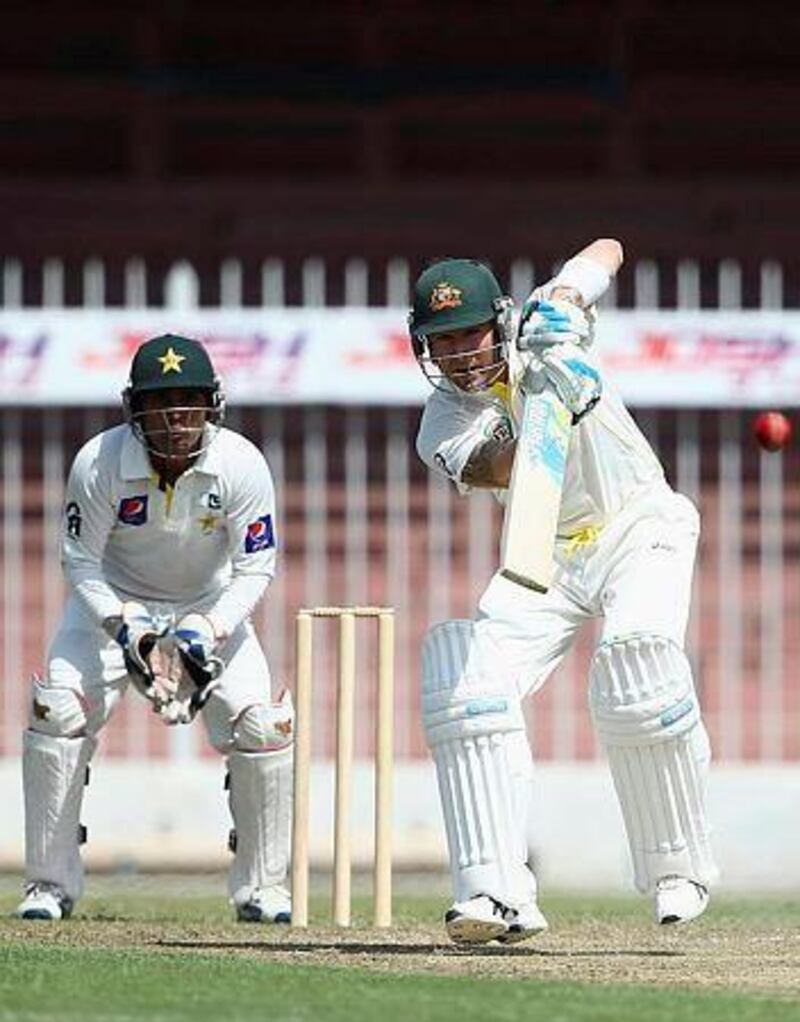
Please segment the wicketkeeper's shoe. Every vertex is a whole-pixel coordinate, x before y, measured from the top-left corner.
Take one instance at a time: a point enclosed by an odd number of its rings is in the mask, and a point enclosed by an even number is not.
[[[40,881],[28,884],[25,889],[25,896],[13,915],[23,919],[59,920],[69,918],[73,908],[73,900],[66,895],[59,886],[53,883]]]
[[[707,888],[699,882],[675,875],[668,875],[660,879],[656,884],[655,901],[656,920],[660,924],[680,924],[688,922],[700,916],[708,906],[710,898]]]
[[[445,926],[448,934],[454,943],[461,945],[482,944],[495,940],[505,943],[512,943],[526,939],[547,929],[547,922],[534,901],[530,902],[519,910],[511,909],[488,895],[480,895],[453,905],[445,915]]]
[[[250,889],[235,897],[234,902],[236,909],[237,919],[244,922],[265,923],[282,923],[287,924],[291,922],[291,898],[289,892],[281,885],[274,885],[266,887]]]

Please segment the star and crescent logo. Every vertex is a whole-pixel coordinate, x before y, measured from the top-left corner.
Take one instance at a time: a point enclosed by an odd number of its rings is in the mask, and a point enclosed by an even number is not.
[[[433,312],[438,312],[450,308],[455,308],[462,305],[462,290],[446,281],[442,281],[435,285],[431,293],[429,301],[430,307]]]
[[[164,355],[157,357],[162,366],[162,376],[170,372],[182,373],[181,362],[186,360],[186,356],[177,354],[171,345]]]
[[[198,520],[200,526],[203,534],[210,534],[214,532],[220,521],[220,516],[208,511]]]

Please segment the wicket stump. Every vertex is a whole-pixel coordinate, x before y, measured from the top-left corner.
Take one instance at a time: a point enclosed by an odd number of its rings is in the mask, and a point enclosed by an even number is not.
[[[294,927],[308,926],[310,791],[312,720],[313,618],[335,618],[339,621],[336,732],[334,839],[333,920],[336,925],[349,927],[351,920],[351,846],[350,821],[355,710],[355,672],[356,618],[376,619],[378,627],[378,676],[375,748],[375,777],[374,926],[389,927],[392,919],[391,888],[393,698],[394,678],[394,608],[365,606],[300,608],[296,616],[296,663],[294,779],[292,842],[292,919]]]

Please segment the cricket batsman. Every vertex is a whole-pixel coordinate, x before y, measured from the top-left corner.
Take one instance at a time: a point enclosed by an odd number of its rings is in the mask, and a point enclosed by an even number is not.
[[[620,243],[601,238],[568,260],[554,278],[534,291],[515,320],[513,305],[488,267],[470,259],[443,259],[428,267],[416,280],[409,322],[414,354],[434,389],[425,405],[416,445],[425,464],[449,478],[462,493],[488,487],[502,500],[510,479],[522,398],[548,385],[572,414],[573,421],[558,519],[554,582],[544,593],[525,588],[497,572],[480,599],[475,621],[451,620],[431,627],[422,650],[422,717],[428,745],[435,762],[450,857],[455,902],[445,915],[446,930],[456,943],[518,942],[548,928],[537,902],[537,883],[529,861],[528,836],[537,824],[529,818],[533,766],[520,701],[538,689],[563,658],[583,621],[600,618],[603,629],[589,670],[588,691],[592,720],[608,758],[625,825],[637,890],[652,897],[658,924],[683,924],[704,912],[716,873],[704,805],[704,783],[711,754],[684,645],[699,524],[695,506],[667,484],[661,464],[613,388],[605,384],[591,356],[596,305],[623,261]]]
[[[125,422],[90,439],[76,455],[68,480],[63,521],[62,562],[70,592],[63,616],[50,648],[44,678],[33,678],[28,729],[24,732],[22,761],[25,810],[26,888],[16,914],[25,919],[59,920],[69,916],[84,887],[79,842],[81,803],[98,735],[130,684],[167,725],[189,723],[200,712],[212,745],[227,758],[229,802],[235,828],[234,857],[228,887],[239,920],[257,922],[290,922],[290,898],[285,886],[290,824],[293,711],[288,693],[273,700],[268,665],[249,619],[276,570],[275,505],[271,473],[260,451],[241,435],[222,427],[224,402],[220,381],[202,344],[182,336],[166,335],[146,341],[135,354],[123,398]]]

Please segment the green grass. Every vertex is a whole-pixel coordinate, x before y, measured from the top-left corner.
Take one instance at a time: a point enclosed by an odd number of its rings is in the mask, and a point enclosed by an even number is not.
[[[720,924],[734,924],[738,922],[760,926],[800,926],[800,892],[774,893],[764,894],[713,894],[709,918]],[[574,923],[582,918],[599,917],[634,921],[639,920],[650,911],[649,902],[638,896],[623,894],[603,895],[558,892],[554,894],[544,894],[540,900],[546,914],[556,916],[568,923]]]
[[[689,928],[666,934],[651,924],[643,900],[626,896],[548,895],[542,901],[553,928],[547,938],[513,948],[461,953],[448,946],[440,921],[448,886],[441,878],[398,878],[395,912],[396,928],[382,936],[368,930],[369,902],[361,887],[355,901],[355,929],[344,934],[327,926],[327,889],[317,884],[311,913],[318,927],[304,933],[283,928],[244,926],[232,922],[221,876],[155,878],[134,876],[89,877],[88,892],[73,920],[56,925],[0,919],[0,1022],[258,1022],[339,1022],[402,1022],[538,1020],[545,1022],[741,1022],[800,1022],[800,898],[717,898],[709,917]],[[707,988],[705,971],[722,959],[731,963],[730,976],[748,972],[766,992],[725,989],[724,979]],[[0,913],[5,915],[17,901],[17,878],[0,877]]]
[[[410,1016],[427,1020],[494,1020],[545,1019],[549,1022],[599,1022],[603,1020],[644,1019],[654,1022],[734,1020],[782,1022],[800,1018],[800,1007],[780,1001],[718,994],[622,987],[596,987],[571,983],[545,983],[421,975],[377,975],[353,969],[281,964],[199,954],[190,956],[139,951],[92,951],[62,948],[28,948],[17,944],[0,949],[0,1018],[5,1022],[77,1022],[145,1020],[152,1022],[208,1022],[268,1019],[272,1022],[355,1022],[359,1020],[406,1020]]]

